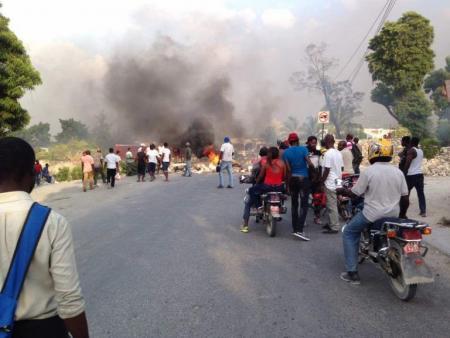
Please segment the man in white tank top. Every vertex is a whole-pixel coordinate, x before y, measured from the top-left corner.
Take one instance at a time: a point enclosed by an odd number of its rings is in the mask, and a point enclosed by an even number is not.
[[[424,156],[422,149],[418,148],[420,139],[417,137],[412,137],[411,139],[410,148],[407,153],[406,163],[405,165],[404,172],[406,173],[406,177],[409,193],[414,187],[416,189],[419,203],[420,212],[420,216],[426,217],[426,202],[424,192],[424,178],[422,170],[422,164]]]

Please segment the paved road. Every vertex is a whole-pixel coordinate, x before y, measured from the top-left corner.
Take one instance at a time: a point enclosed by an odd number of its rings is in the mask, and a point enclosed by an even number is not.
[[[287,218],[280,225],[279,235],[275,238],[267,237],[262,227],[252,224],[250,234],[241,234],[238,229],[241,221],[243,186],[232,189],[216,190],[216,176],[196,176],[192,178],[175,177],[169,184],[161,182],[138,184],[131,180],[120,182],[114,191],[102,188],[85,194],[72,188],[47,197],[47,202],[69,218],[73,226],[79,268],[84,292],[92,337],[365,337],[449,337],[450,259],[434,251],[429,255],[437,274],[436,283],[419,289],[417,296],[411,303],[403,303],[394,297],[383,275],[374,265],[367,263],[361,267],[362,286],[351,286],[337,278],[343,267],[340,235],[322,235],[317,226],[308,226],[311,242],[302,242],[290,236],[290,224]]]

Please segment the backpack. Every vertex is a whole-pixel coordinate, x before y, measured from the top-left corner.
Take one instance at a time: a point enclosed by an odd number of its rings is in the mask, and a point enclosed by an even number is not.
[[[15,314],[19,297],[24,283],[25,278],[36,248],[47,220],[50,213],[51,209],[34,202],[28,214],[17,243],[7,276],[0,293],[0,338],[12,338]]]
[[[356,144],[353,144],[352,147],[351,151],[353,156],[353,163],[356,164],[360,164],[362,162],[363,158],[362,154],[359,148]]]

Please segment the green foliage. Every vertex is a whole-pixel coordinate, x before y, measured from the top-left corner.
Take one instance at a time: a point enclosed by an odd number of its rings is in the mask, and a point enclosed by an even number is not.
[[[306,72],[296,72],[289,78],[295,89],[300,90],[309,89],[307,90],[318,92],[323,95],[325,103],[325,109],[330,111],[330,119],[335,128],[337,138],[342,138],[344,133],[350,131],[357,126],[353,123],[353,119],[361,114],[359,107],[363,97],[363,93],[359,92],[353,92],[352,86],[349,81],[332,81],[328,72],[337,66],[337,61],[326,56],[326,50],[327,46],[324,44],[319,45],[309,44],[305,50],[305,62],[308,68]]]
[[[83,175],[81,168],[81,166],[80,166],[76,165],[78,166],[73,167],[71,171],[70,172],[70,179],[73,180],[78,180],[82,179]]]
[[[31,144],[35,148],[45,147],[49,146],[51,137],[50,132],[50,127],[49,123],[44,123],[40,122],[40,123],[13,133],[14,136],[19,137],[25,140]]]
[[[372,39],[369,44],[369,48],[372,52],[366,56],[369,66],[369,70],[372,75],[373,81],[382,82],[389,88],[396,97],[400,97],[411,91],[416,91],[421,89],[424,77],[433,69],[433,63],[434,53],[431,47],[434,37],[434,32],[429,20],[417,13],[413,12],[405,12],[397,22],[387,22],[379,34]]]
[[[67,161],[74,161],[78,162],[81,157],[81,153],[85,150],[91,149],[91,150],[95,149],[95,146],[83,140],[74,140],[63,144],[55,144],[49,147],[48,151],[42,151],[38,152],[36,156],[41,159],[54,162]]]
[[[413,134],[420,136],[426,136],[429,132],[429,124],[428,120],[433,109],[421,91],[425,76],[434,68],[433,61],[434,53],[431,47],[434,37],[433,28],[428,19],[415,12],[405,12],[397,22],[387,22],[379,34],[370,41],[369,47],[371,51],[366,58],[369,64],[369,70],[376,85],[372,92],[371,99],[385,107],[390,115],[402,125],[410,129]]]
[[[61,126],[62,131],[54,137],[58,143],[67,143],[73,140],[79,140],[88,139],[89,133],[87,126],[81,122],[71,118],[66,120],[63,119],[59,119]]]
[[[61,167],[60,169],[59,167],[57,174],[56,172],[55,177],[56,181],[61,182],[67,181],[70,180],[70,168],[68,167]]]
[[[28,113],[20,104],[19,99],[24,95],[26,90],[31,90],[41,83],[40,75],[33,67],[24,47],[22,43],[17,37],[9,28],[9,20],[0,13],[0,137],[25,127],[28,123],[30,118]]]
[[[443,146],[450,146],[450,121],[446,119],[439,121],[437,129],[437,137],[442,147]]]
[[[429,132],[429,122],[428,118],[431,116],[432,110],[431,104],[422,91],[418,91],[416,92],[411,92],[396,102],[395,110],[400,123],[411,131],[412,135],[418,136],[422,138],[428,136]]]
[[[432,138],[426,138],[421,141],[421,146],[424,153],[424,157],[427,159],[431,159],[438,155],[440,151],[440,147],[439,143],[436,139]]]
[[[440,119],[445,118],[450,119],[450,103],[444,95],[444,88],[445,80],[450,80],[450,55],[446,59],[446,68],[436,70],[430,73],[428,77],[425,79],[424,86],[425,92],[430,95],[430,99],[433,101],[434,109],[437,115]]]

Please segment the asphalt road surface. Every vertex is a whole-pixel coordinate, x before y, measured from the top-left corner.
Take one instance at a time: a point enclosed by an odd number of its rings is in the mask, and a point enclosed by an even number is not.
[[[82,285],[87,304],[87,312],[92,337],[366,337],[449,337],[450,259],[434,250],[427,257],[436,274],[436,283],[419,288],[416,298],[407,304],[393,296],[385,276],[373,264],[365,263],[360,268],[361,286],[351,286],[340,280],[339,275],[343,268],[341,235],[323,235],[317,225],[308,225],[307,232],[311,238],[311,242],[303,242],[291,236],[289,215],[280,223],[277,237],[269,239],[261,225],[251,222],[249,234],[240,233],[244,186],[238,186],[233,189],[217,190],[217,176],[212,176],[174,177],[171,182],[137,183],[132,179],[120,182],[113,191],[103,187],[83,194],[80,188],[70,188],[49,196],[46,202],[66,216],[72,224]]]

